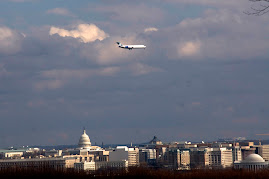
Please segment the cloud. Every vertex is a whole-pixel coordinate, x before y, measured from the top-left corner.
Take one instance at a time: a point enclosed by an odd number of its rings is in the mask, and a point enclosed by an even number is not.
[[[178,53],[180,57],[183,57],[194,56],[198,54],[200,50],[201,45],[200,42],[196,42],[188,41],[189,42],[184,42],[184,44],[180,44],[178,49]]]
[[[177,25],[173,27],[165,29],[166,34],[172,34],[161,39],[165,43],[170,43],[172,47],[167,49],[167,55],[169,58],[182,59],[225,59],[236,59],[240,60],[245,59],[252,59],[258,57],[266,56],[268,51],[269,45],[266,40],[269,36],[269,25],[266,19],[247,16],[242,13],[237,13],[226,9],[220,10],[209,10],[205,11],[203,16],[195,18],[187,18],[183,20]]]
[[[231,0],[224,0],[226,1],[220,0],[165,0],[165,2],[177,3],[184,4],[189,4],[204,5],[208,6],[209,5],[221,7],[225,6],[228,7],[226,6],[232,7],[232,6],[234,7],[243,6],[243,5],[248,3],[248,1],[242,0],[235,0],[237,1]]]
[[[9,72],[5,69],[4,64],[1,64],[0,62],[0,80],[3,76],[4,77],[8,76]]]
[[[22,41],[24,37],[21,33],[18,33],[18,32],[7,27],[2,26],[2,28],[0,25],[0,54],[8,55],[17,53],[18,52],[21,50]]]
[[[154,32],[158,31],[158,29],[154,27],[149,27],[151,28],[146,28],[144,31],[145,33],[150,32]]]
[[[57,15],[66,16],[74,17],[74,13],[73,15],[68,9],[64,8],[53,8],[55,9],[51,9],[46,12],[48,14],[53,14]]]
[[[62,88],[60,87],[64,86],[65,82],[60,80],[43,80],[43,81],[35,83],[34,86],[35,89],[39,91],[46,90],[44,89],[52,90]]]
[[[91,7],[90,6],[89,11],[94,11],[97,13],[107,14],[107,17],[112,20],[118,21],[122,21],[131,23],[136,22],[140,24],[147,23],[151,23],[158,22],[162,20],[163,20],[164,16],[163,10],[161,8],[157,7],[149,6],[143,3],[141,4],[133,4],[131,5],[122,3],[120,4],[116,4],[108,6],[103,6]]]
[[[20,2],[18,3],[27,2],[34,2],[38,0],[9,0],[7,1],[14,2]]]
[[[106,68],[94,69],[76,69],[78,70],[72,69],[57,69],[44,71],[40,73],[42,80],[33,85],[36,90],[43,90],[45,89],[52,90],[60,88],[64,86],[72,81],[82,81],[89,78],[96,76],[112,76],[116,74],[116,73],[120,71],[120,67],[104,67]]]
[[[57,34],[62,37],[71,37],[79,39],[82,42],[86,43],[93,42],[97,40],[99,40],[101,41],[110,36],[103,31],[104,30],[99,29],[96,25],[92,24],[79,24],[75,30],[67,30],[56,27],[51,27],[49,34],[52,35]]]
[[[149,66],[145,64],[140,63],[137,63],[129,65],[129,67],[128,67],[134,76],[146,75],[146,74],[154,72],[162,72],[163,70],[159,68]]]

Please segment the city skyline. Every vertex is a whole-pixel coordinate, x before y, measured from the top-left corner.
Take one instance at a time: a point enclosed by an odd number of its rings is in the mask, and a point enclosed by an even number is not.
[[[90,2],[86,0],[75,2],[71,0],[2,0],[0,4],[0,120],[0,148],[9,146],[74,144],[84,125],[92,141],[99,143],[139,143],[145,141],[156,135],[164,141],[213,141],[219,138],[229,138],[241,136],[251,139],[267,139],[267,136],[255,135],[269,133],[269,117],[268,49],[269,27],[268,14],[261,16],[253,16],[243,13],[251,10],[251,6],[256,5],[246,0],[214,0],[167,0],[163,1],[149,0],[145,2],[137,0],[130,2],[119,0],[112,1],[106,0]],[[148,48],[139,51],[119,49],[115,43],[119,41],[126,44],[144,44]]]

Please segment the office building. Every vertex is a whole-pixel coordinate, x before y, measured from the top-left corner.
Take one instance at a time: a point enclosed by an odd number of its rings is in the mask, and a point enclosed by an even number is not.
[[[138,166],[139,164],[139,149],[137,148],[129,148],[126,146],[117,146],[117,148],[115,150],[111,151],[109,151],[109,161],[124,161],[124,160],[128,161],[128,166]]]

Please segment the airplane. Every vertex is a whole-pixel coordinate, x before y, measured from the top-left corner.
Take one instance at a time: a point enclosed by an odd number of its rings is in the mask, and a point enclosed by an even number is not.
[[[117,43],[119,48],[130,49],[128,50],[137,49],[144,49],[147,47],[144,45],[123,45],[119,42],[115,42]]]

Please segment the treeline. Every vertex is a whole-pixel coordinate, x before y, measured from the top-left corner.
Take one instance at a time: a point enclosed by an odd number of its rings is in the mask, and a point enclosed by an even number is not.
[[[226,170],[202,170],[180,171],[174,171],[162,169],[152,169],[140,167],[134,167],[127,170],[116,170],[112,169],[100,170],[92,172],[78,171],[71,169],[63,170],[41,169],[43,170],[31,169],[9,169],[0,171],[0,178],[18,178],[22,179],[26,178],[29,179],[34,178],[43,179],[59,179],[63,178],[66,179],[77,178],[81,179],[92,178],[96,178],[100,179],[105,178],[128,178],[139,179],[143,178],[152,179],[177,179],[175,178],[184,179],[205,179],[203,178],[210,179],[222,179],[235,178],[239,179],[243,178],[254,179],[258,179],[269,178],[269,170],[265,170],[253,172],[242,170],[224,169]]]

